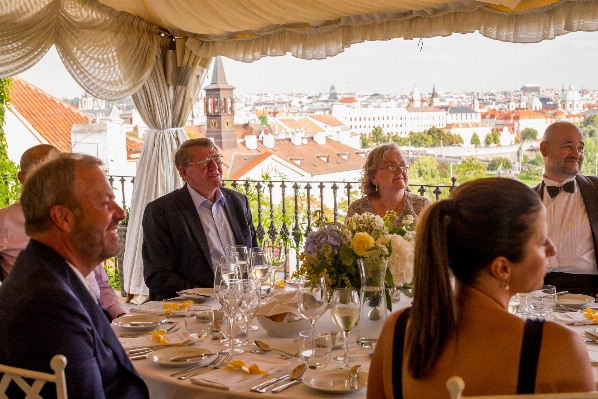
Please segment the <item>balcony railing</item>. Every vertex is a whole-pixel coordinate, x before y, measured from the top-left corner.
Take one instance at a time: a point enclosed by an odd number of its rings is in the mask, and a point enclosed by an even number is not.
[[[349,204],[360,197],[358,182],[314,181],[235,180],[224,180],[224,186],[234,189],[248,196],[259,243],[268,238],[273,241],[280,237],[292,247],[298,249],[302,247],[303,240],[314,228],[314,214],[318,214],[336,222],[344,220]],[[456,178],[452,177],[452,185],[427,185],[409,184],[409,190],[435,201],[447,196],[456,185]],[[108,179],[123,207],[130,207],[130,201],[134,177],[128,176],[108,176]]]

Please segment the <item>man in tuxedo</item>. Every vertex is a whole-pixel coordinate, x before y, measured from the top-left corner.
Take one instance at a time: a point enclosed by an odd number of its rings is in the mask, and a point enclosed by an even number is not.
[[[244,245],[250,248],[257,246],[257,242],[248,201],[246,196],[233,190],[222,187],[222,157],[211,140],[207,138],[187,140],[177,150],[174,161],[180,175],[186,182],[183,187],[151,202],[146,207],[142,221],[143,231],[142,255],[144,266],[144,274],[145,282],[149,289],[150,300],[160,300],[176,297],[177,291],[197,287],[212,287],[214,280],[214,269],[219,263],[221,257],[227,255],[231,245]]]
[[[596,249],[598,245],[598,178],[591,176],[582,176],[580,172],[584,159],[584,137],[582,131],[570,122],[555,122],[547,128],[540,146],[545,165],[543,180],[535,189],[542,199],[547,211],[548,236],[553,240],[557,250],[557,255],[548,259],[548,272],[545,278],[545,284],[556,286],[558,291],[564,290],[574,293],[589,295],[593,297],[598,293],[598,253]]]
[[[25,217],[25,230],[31,240],[18,256],[12,270],[0,288],[0,363],[46,372],[52,372],[49,365],[51,358],[58,353],[64,355],[68,361],[65,371],[68,396],[82,398],[144,399],[149,397],[146,386],[135,370],[111,328],[84,276],[89,275],[98,264],[120,252],[117,231],[118,223],[125,218],[125,212],[115,203],[113,191],[99,167],[103,163],[97,158],[81,154],[61,154],[58,158],[42,166],[25,181],[20,201]],[[18,388],[13,384],[9,397],[16,397]],[[41,393],[45,397],[53,389],[48,384]]]

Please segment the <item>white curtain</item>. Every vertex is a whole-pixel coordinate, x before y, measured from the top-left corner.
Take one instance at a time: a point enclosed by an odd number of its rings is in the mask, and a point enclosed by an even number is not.
[[[506,42],[531,43],[554,38],[569,32],[598,30],[598,0],[488,0],[483,2],[471,0],[297,0],[282,2],[278,0],[223,0],[216,2],[197,0],[162,0],[158,2],[124,2],[120,0],[98,0],[110,7],[138,15],[174,33],[197,38],[200,43],[199,53],[206,57],[220,55],[249,63],[266,56],[277,56],[289,53],[301,59],[321,59],[336,55],[353,44],[367,41],[400,38],[410,39],[450,35],[454,33],[471,33],[477,31],[489,38]]]
[[[0,7],[0,77],[7,77],[15,75],[26,70],[39,61],[54,43],[64,64],[71,75],[86,91],[97,97],[108,100],[120,99],[130,95],[139,89],[150,72],[156,58],[160,31],[156,26],[132,15],[116,11],[93,0],[2,0]]]
[[[162,38],[157,61],[145,83],[138,92],[132,96],[143,120],[150,128],[145,134],[145,138],[137,168],[132,197],[131,211],[127,234],[124,262],[124,289],[130,294],[142,296],[135,301],[142,302],[149,292],[144,282],[141,249],[143,240],[142,217],[146,204],[180,187],[182,183],[173,161],[176,150],[180,144],[188,139],[183,127],[212,60],[198,57],[193,50],[198,46],[194,39],[178,39],[174,42],[169,38]]]

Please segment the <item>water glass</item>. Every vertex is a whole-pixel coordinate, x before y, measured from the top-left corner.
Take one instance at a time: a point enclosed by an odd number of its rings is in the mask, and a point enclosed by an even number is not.
[[[312,336],[312,330],[306,330],[299,333],[299,348],[300,360],[306,364],[310,369],[321,369],[325,367],[331,359],[332,347],[332,338],[330,332],[316,331],[314,336]]]
[[[552,312],[556,304],[556,287],[551,285],[545,285],[539,290],[533,291],[528,296],[528,310],[530,317],[550,320],[552,317]]]
[[[185,326],[189,334],[193,339],[204,338],[208,337],[212,332],[212,328],[214,321],[214,314],[212,306],[200,305],[193,305],[185,308]]]

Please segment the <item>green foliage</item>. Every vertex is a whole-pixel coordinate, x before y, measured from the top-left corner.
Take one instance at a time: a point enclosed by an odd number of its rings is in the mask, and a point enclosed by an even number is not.
[[[511,169],[512,165],[511,161],[507,158],[501,157],[493,159],[489,163],[487,169],[492,171],[496,171],[502,165],[503,170],[506,169]]]
[[[5,137],[4,126],[6,114],[10,101],[10,92],[12,81],[10,78],[0,79],[0,172],[0,208],[17,201],[19,197],[21,187],[17,177],[18,173],[18,166],[9,159],[7,152],[8,145]]]
[[[361,148],[370,148],[370,142],[366,134],[362,133],[360,136],[361,142]]]
[[[598,156],[598,143],[593,139],[589,139],[584,141],[584,147],[585,159],[581,170],[581,174],[588,175],[597,175],[596,170],[596,160]]]
[[[112,288],[116,290],[120,290],[120,277],[118,271],[118,269],[114,266],[114,262],[110,263],[106,262],[104,264],[104,268],[107,274],[108,278],[108,283]],[[114,260],[114,258],[110,259]]]
[[[475,131],[472,135],[470,142],[470,144],[476,146],[481,145],[481,142],[479,136]]]
[[[543,167],[544,163],[544,160],[541,154],[542,153],[536,153],[535,159],[529,160],[529,164],[535,166]]]
[[[458,167],[455,174],[459,183],[460,184],[483,177],[487,169],[485,164],[472,157],[462,162]]]
[[[457,134],[447,133],[442,128],[433,127],[423,132],[410,132],[409,137],[411,145],[417,147],[423,147],[440,146],[441,140],[443,146],[463,144],[463,140],[461,136]]]
[[[536,141],[538,138],[538,132],[536,129],[530,128],[526,128],[521,131],[521,138],[523,141],[530,140]]]
[[[126,217],[120,223],[121,226],[128,226],[130,214],[130,207],[124,204],[123,209],[125,211]]]
[[[500,136],[497,131],[492,131],[492,132],[485,136],[485,143],[488,147],[489,146],[493,144],[496,145],[500,144]]]
[[[433,157],[423,156],[417,159],[411,166],[409,173],[410,183],[429,184],[435,184],[439,181],[440,177],[440,173],[438,169],[438,163]]]

